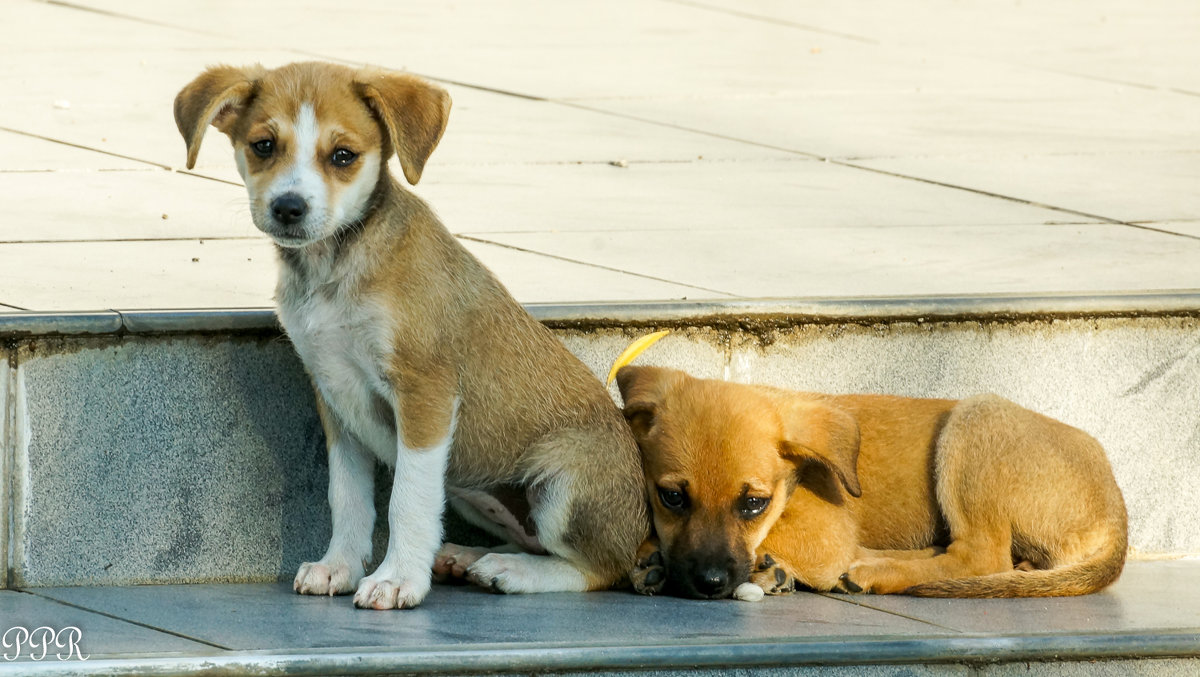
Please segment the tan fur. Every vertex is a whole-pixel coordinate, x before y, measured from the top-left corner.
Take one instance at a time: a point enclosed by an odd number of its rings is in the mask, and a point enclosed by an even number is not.
[[[380,460],[392,463],[382,439],[418,455],[451,438],[446,480],[453,487],[482,492],[513,485],[528,487],[561,524],[551,526],[556,539],[540,547],[578,567],[590,589],[606,588],[626,579],[636,548],[648,532],[636,445],[623,418],[599,382],[546,328],[532,318],[440,222],[429,207],[390,176],[386,161],[395,152],[410,183],[416,184],[447,123],[451,97],[439,87],[407,74],[304,62],[275,69],[211,67],[180,92],[175,103],[176,122],[187,144],[189,167],[193,166],[206,125],[212,124],[230,137],[251,197],[254,222],[280,244],[281,274],[277,294],[281,319],[314,379],[331,456],[340,439],[370,447]],[[316,171],[326,192],[316,197],[333,217],[311,228],[317,234],[300,244],[288,244],[283,227],[271,221],[265,191],[296,170],[311,184]],[[358,582],[352,558],[329,555],[299,573],[296,590],[318,594],[347,592],[343,581]],[[303,109],[320,124],[314,158],[295,156]],[[376,592],[363,605],[414,606],[425,593],[411,592],[399,580],[399,598],[380,602]],[[355,152],[358,160],[343,168],[329,161],[338,148]],[[264,138],[275,143],[272,157],[257,157],[251,146]],[[341,341],[346,357],[327,361],[331,344]],[[370,193],[358,204],[346,197],[365,185]]]
[[[667,575],[653,574],[687,594],[712,597],[697,578],[701,559],[714,571],[727,564],[728,583],[715,592],[726,594],[748,578],[770,592],[788,592],[794,587],[956,597],[1060,596],[1091,593],[1115,581],[1124,566],[1127,524],[1123,500],[1101,445],[1085,433],[990,394],[959,401],[871,395],[827,395],[696,379],[674,370],[627,366],[617,375],[628,417],[642,450],[646,489],[654,510],[655,537],[640,549],[639,563],[649,562],[653,551],[660,548]],[[772,486],[769,508],[753,519],[740,518],[735,506],[747,487],[757,495]],[[690,508],[671,511],[658,496],[659,488],[685,485]],[[647,572],[634,570],[634,584],[647,579]]]

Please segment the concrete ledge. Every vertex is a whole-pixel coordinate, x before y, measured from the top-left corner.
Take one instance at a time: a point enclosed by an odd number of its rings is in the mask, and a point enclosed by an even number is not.
[[[1200,290],[1181,290],[1165,292],[1017,295],[997,294],[917,297],[890,297],[714,300],[708,301],[623,302],[580,304],[526,304],[526,309],[536,318],[552,327],[697,326],[729,328],[749,324],[781,326],[799,324],[856,321],[983,319],[1061,319],[1081,317],[1141,317],[1165,315],[1200,315]],[[271,308],[203,309],[70,312],[66,313],[0,312],[0,339],[37,336],[128,333],[135,334],[280,330]]]
[[[323,440],[304,371],[268,310],[116,313],[120,328],[98,321],[108,315],[5,316],[0,337],[6,346],[4,415],[3,486],[11,488],[0,509],[12,514],[7,581],[11,587],[220,581],[270,581],[290,577],[298,562],[320,556],[328,536]],[[1104,443],[1129,506],[1132,544],[1138,554],[1172,556],[1200,553],[1200,336],[1199,295],[1148,296],[1071,301],[1080,317],[1037,317],[1037,309],[1066,308],[1063,298],[1013,303],[1022,310],[1002,313],[998,299],[951,302],[879,301],[872,309],[900,315],[885,319],[856,306],[840,321],[833,301],[740,305],[717,304],[613,305],[608,315],[563,306],[532,308],[599,377],[630,339],[654,325],[677,328],[638,362],[682,368],[697,375],[828,392],[887,392],[916,396],[962,397],[989,390],[1082,428]],[[969,308],[984,315],[936,319]],[[1083,311],[1104,306],[1110,315],[1094,318]],[[704,325],[704,312],[727,311]],[[1138,298],[1151,310],[1135,312]]]

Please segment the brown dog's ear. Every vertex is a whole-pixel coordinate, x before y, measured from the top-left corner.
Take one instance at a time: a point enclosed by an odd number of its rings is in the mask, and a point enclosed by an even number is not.
[[[639,366],[625,366],[618,371],[616,379],[624,404],[624,414],[638,440],[643,439],[653,426],[657,408],[667,391],[683,377],[682,373],[675,370],[657,367]]]
[[[194,168],[206,127],[211,124],[227,135],[253,92],[256,82],[266,70],[262,66],[257,65],[244,68],[226,66],[217,66],[209,68],[181,90],[174,100],[174,115],[177,126],[187,145],[187,169]]]
[[[425,163],[436,147],[446,127],[451,106],[451,97],[445,90],[413,75],[381,71],[364,71],[357,78],[360,95],[383,123],[388,133],[390,142],[400,161],[404,175],[410,184],[416,185],[421,177]]]
[[[854,417],[845,411],[823,404],[798,399],[784,405],[782,413],[784,429],[780,452],[786,457],[815,460],[829,469],[838,479],[850,495],[857,497],[862,495],[857,473],[857,461],[860,439],[858,424]]]

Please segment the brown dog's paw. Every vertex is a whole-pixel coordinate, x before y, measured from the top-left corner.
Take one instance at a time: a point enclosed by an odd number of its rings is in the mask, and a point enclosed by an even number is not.
[[[665,561],[660,550],[654,550],[649,554],[638,559],[630,575],[631,582],[636,593],[647,595],[654,595],[662,592],[666,583],[666,574]]]
[[[785,571],[770,554],[763,554],[758,559],[750,577],[750,581],[762,589],[766,594],[773,595],[791,594],[797,587],[797,583],[794,577]]]
[[[856,561],[851,564],[846,572],[839,577],[839,592],[881,594],[889,594],[897,592],[907,587],[899,578],[896,561],[885,558],[869,558]]]
[[[863,588],[852,580],[849,573],[843,573],[839,578],[839,583],[835,591],[837,592],[856,593],[860,593],[864,592]]]

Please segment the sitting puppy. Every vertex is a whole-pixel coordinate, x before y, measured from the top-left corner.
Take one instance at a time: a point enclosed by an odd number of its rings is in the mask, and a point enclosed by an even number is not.
[[[301,62],[276,69],[210,67],[177,95],[174,111],[192,168],[208,124],[228,135],[248,191],[255,225],[274,240],[279,254],[278,315],[313,381],[328,447],[333,534],[325,556],[300,567],[293,587],[302,594],[354,594],[356,606],[380,609],[415,607],[430,591],[431,573],[458,575],[500,592],[582,591],[609,587],[627,577],[637,547],[649,531],[635,441],[602,385],[548,330],[526,313],[484,266],[467,252],[427,206],[391,177],[387,160],[396,154],[408,183],[415,184],[446,126],[451,100],[444,90],[410,75]],[[442,514],[447,500],[471,521],[505,539],[524,552],[491,552],[442,544]],[[375,460],[395,468],[388,511],[389,539],[384,560],[365,578],[375,517],[372,482]]]
[[[795,588],[948,597],[1064,596],[1090,593],[1111,584],[1121,573],[1126,555],[1127,520],[1123,499],[1101,446],[1088,434],[991,394],[959,401],[874,395],[823,395],[693,378],[679,371],[649,367],[625,367],[616,375],[628,418],[640,446],[656,536],[642,545],[633,577],[635,588],[646,594],[668,591],[700,598],[761,598],[762,593],[783,594]]]

